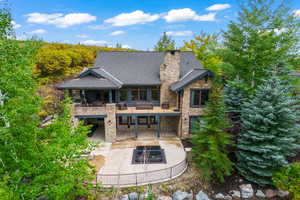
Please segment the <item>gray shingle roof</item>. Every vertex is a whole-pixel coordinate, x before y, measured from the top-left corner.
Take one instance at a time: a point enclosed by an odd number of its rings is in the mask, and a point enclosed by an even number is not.
[[[102,68],[117,78],[126,85],[160,85],[160,66],[163,62],[165,52],[99,52],[96,59],[95,67]],[[199,61],[195,57],[193,52],[181,52],[181,71],[180,76],[182,76],[195,67],[198,68],[203,68]]]
[[[58,86],[58,89],[115,89],[120,88],[119,86],[115,84],[111,81],[107,79],[99,78],[92,76],[89,75],[82,78],[79,78],[73,79],[62,84]]]
[[[160,65],[164,62],[165,52],[152,52],[98,52],[97,58],[93,68],[86,69],[75,79],[66,82],[57,87],[60,89],[80,89],[78,88],[87,89],[114,88],[119,88],[128,85],[141,85],[145,86],[156,85],[160,85]],[[193,52],[180,52],[180,77],[182,80],[174,84],[174,88],[180,87],[183,85],[195,76],[199,76],[199,72],[203,73],[207,72],[196,58]],[[194,69],[193,73],[187,75],[187,73],[193,70]]]
[[[173,91],[177,91],[181,89],[187,85],[194,81],[202,78],[209,73],[209,71],[199,68],[195,68],[186,73],[186,75],[182,77],[181,78],[180,80],[176,82],[171,85],[171,90]]]

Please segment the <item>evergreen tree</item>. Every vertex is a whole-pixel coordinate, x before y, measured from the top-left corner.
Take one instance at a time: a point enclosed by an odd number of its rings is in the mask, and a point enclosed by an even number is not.
[[[155,51],[160,51],[173,50],[177,49],[175,47],[175,41],[170,37],[172,36],[168,36],[165,31],[162,36],[157,43],[154,48]]]
[[[237,78],[232,81],[228,81],[224,88],[224,100],[226,108],[227,111],[232,122],[237,123],[241,122],[240,121],[240,118],[242,105],[246,99],[248,95],[246,88],[243,82],[243,81],[238,78]]]
[[[248,180],[261,185],[265,185],[272,184],[272,175],[280,168],[288,164],[287,157],[294,155],[293,151],[300,146],[296,144],[299,137],[299,132],[300,128],[298,123],[300,117],[297,104],[300,101],[291,95],[291,88],[289,85],[289,81],[278,76],[278,74],[282,75],[282,73],[277,73],[275,70],[270,78],[265,79],[262,85],[260,85],[255,93],[242,107],[241,117],[242,125],[242,131],[237,145],[238,151],[237,150],[238,163],[237,167],[241,175],[245,177]]]
[[[224,41],[224,49],[220,51],[221,57],[224,62],[228,64],[224,70],[228,79],[232,79],[238,76],[250,88],[254,88],[262,82],[260,81],[269,75],[265,70],[271,70],[271,66],[275,66],[280,62],[284,62],[293,65],[292,59],[298,54],[299,28],[299,21],[294,17],[293,13],[286,5],[286,1],[279,3],[272,0],[248,0],[246,4],[241,6],[241,10],[239,13],[238,21],[230,23],[227,31],[223,33]]]
[[[91,168],[87,160],[80,159],[80,154],[89,147],[85,137],[88,131],[86,127],[79,126],[74,128],[71,123],[69,110],[64,106],[60,115],[48,128],[40,128],[41,121],[38,117],[41,105],[41,101],[37,94],[37,86],[35,78],[32,73],[33,69],[34,57],[41,44],[37,41],[25,41],[23,42],[12,40],[13,34],[6,30],[10,30],[11,20],[10,13],[6,10],[0,9],[0,72],[0,162],[0,194],[8,196],[9,199],[36,199],[43,197],[46,199],[75,199],[78,195],[88,194],[87,182],[92,172]]]
[[[196,164],[197,167],[201,170],[201,174],[205,180],[210,180],[215,177],[218,181],[223,182],[225,177],[231,174],[233,164],[228,157],[228,153],[227,148],[232,145],[231,136],[225,132],[225,129],[229,127],[229,125],[225,111],[221,87],[215,85],[212,90],[212,92],[203,117],[201,117],[195,125],[195,128],[191,131],[196,135],[192,137],[193,149],[192,151],[193,155],[193,160]]]

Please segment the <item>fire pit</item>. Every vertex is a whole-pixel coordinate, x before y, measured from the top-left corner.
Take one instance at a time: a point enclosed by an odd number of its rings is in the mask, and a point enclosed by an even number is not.
[[[135,150],[134,148],[132,160],[132,164],[157,164],[166,163],[166,161],[164,149],[160,149],[162,148],[159,146],[137,146]]]

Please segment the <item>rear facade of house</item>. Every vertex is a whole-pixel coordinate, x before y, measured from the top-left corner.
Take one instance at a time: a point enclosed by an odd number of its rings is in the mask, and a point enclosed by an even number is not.
[[[113,142],[124,139],[133,138],[153,137],[157,138],[166,136],[184,138],[189,137],[194,123],[202,114],[210,92],[212,77],[212,73],[202,68],[203,67],[192,52],[185,52],[177,51],[155,52],[99,52],[93,68],[84,69],[77,77],[58,86],[58,89],[67,90],[73,101],[73,118],[75,125],[79,120],[83,120],[87,124],[93,124],[97,131],[98,137],[108,142]]]

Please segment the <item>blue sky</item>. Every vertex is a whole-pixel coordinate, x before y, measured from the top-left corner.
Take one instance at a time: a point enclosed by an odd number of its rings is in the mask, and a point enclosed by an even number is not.
[[[46,41],[53,42],[78,43],[113,46],[117,43],[136,49],[147,50],[151,50],[156,42],[164,31],[165,31],[175,39],[177,46],[181,46],[184,40],[189,40],[202,31],[209,33],[217,33],[222,30],[226,29],[227,25],[230,21],[236,19],[238,10],[238,1],[234,0],[130,0],[26,0],[9,0],[9,6],[13,14],[15,30],[18,37],[22,39],[34,35],[42,38]],[[290,0],[290,6],[297,14],[300,18],[300,4],[299,0]]]

